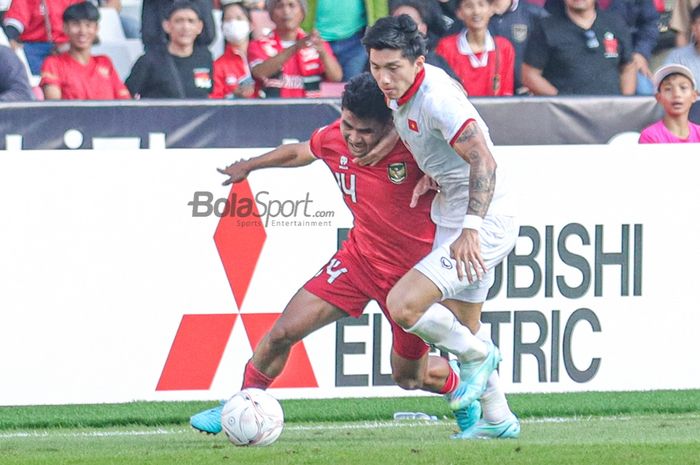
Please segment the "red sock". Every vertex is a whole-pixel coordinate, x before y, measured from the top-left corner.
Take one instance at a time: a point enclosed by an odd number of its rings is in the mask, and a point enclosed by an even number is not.
[[[274,378],[269,377],[260,371],[253,365],[252,360],[249,360],[245,367],[244,371],[244,375],[243,384],[241,389],[250,388],[258,388],[263,390],[267,389],[274,380]]]
[[[450,368],[449,373],[446,380],[444,385],[439,391],[440,394],[446,394],[450,393],[456,389],[460,383],[460,379],[458,375],[455,371]]]

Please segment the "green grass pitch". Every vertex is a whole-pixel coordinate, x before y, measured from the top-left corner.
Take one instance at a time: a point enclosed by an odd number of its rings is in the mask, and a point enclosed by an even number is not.
[[[233,447],[223,435],[209,436],[194,432],[187,425],[188,416],[212,404],[203,402],[141,402],[107,405],[0,407],[0,465],[125,464],[382,464],[534,464],[635,464],[700,464],[700,390],[615,393],[524,394],[508,396],[511,406],[522,420],[522,434],[519,440],[456,441],[449,438],[456,427],[443,400],[437,397],[370,399],[288,400],[282,402],[286,418],[285,429],[280,439],[270,447]],[[437,422],[398,422],[391,420],[393,411],[424,411],[439,417]]]

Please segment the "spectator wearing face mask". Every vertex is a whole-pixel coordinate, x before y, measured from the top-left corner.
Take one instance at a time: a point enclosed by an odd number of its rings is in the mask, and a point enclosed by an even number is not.
[[[219,99],[244,98],[256,97],[255,87],[246,56],[251,32],[250,13],[242,0],[223,0],[222,5],[222,31],[225,41],[225,47],[223,55],[214,62],[214,88],[209,97]]]

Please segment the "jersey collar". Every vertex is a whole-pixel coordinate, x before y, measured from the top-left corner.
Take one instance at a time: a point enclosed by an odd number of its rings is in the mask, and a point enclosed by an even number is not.
[[[388,105],[391,109],[396,110],[402,105],[409,101],[417,92],[423,81],[425,77],[425,67],[422,67],[411,86],[407,90],[398,100],[394,99],[389,100]]]

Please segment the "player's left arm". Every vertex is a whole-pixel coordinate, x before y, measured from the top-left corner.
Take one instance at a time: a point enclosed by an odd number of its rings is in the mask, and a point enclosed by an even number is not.
[[[486,141],[485,137],[475,120],[471,120],[464,127],[459,134],[454,137],[452,146],[456,153],[470,165],[469,186],[469,198],[462,233],[459,237],[451,246],[452,257],[457,261],[457,270],[460,281],[465,274],[470,283],[477,279],[481,279],[487,268],[481,254],[479,231],[483,219],[487,212],[494,194],[496,182],[496,163]],[[475,277],[469,270],[474,270]]]

